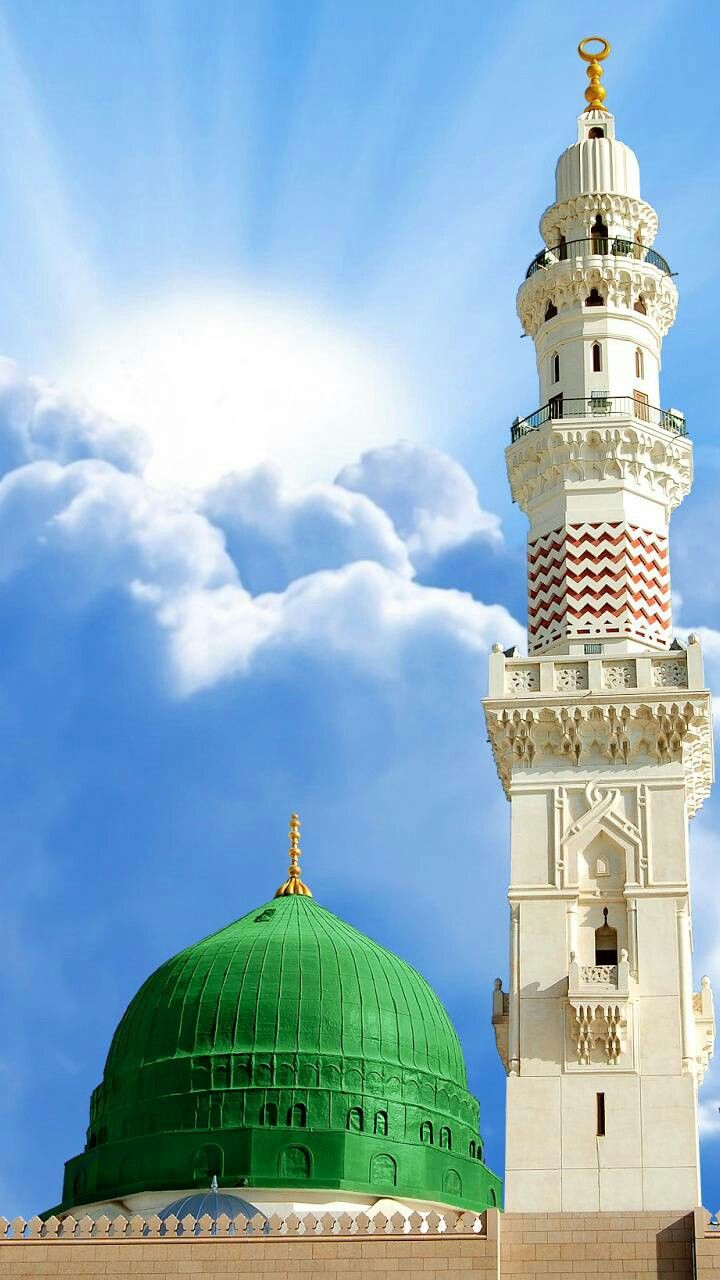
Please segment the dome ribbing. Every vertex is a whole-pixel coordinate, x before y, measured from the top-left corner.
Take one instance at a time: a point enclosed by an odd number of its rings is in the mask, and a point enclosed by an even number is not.
[[[457,1035],[440,1001],[418,972],[305,895],[290,893],[274,899],[169,960],[147,979],[129,1006],[113,1037],[101,1085],[94,1091],[86,1151],[66,1165],[64,1206],[156,1189],[185,1189],[206,1184],[214,1174],[223,1186],[297,1187],[302,1185],[437,1200],[480,1208],[498,1197],[499,1183],[479,1159],[478,1104],[467,1091],[465,1065]]]
[[[119,1078],[147,1064],[183,1056],[234,1052],[340,1054],[347,1058],[370,1059],[435,1074],[465,1089],[466,1075],[460,1043],[445,1010],[427,983],[414,969],[308,898],[278,898],[169,960],[148,979],[130,1005],[115,1034],[106,1065],[105,1080]]]

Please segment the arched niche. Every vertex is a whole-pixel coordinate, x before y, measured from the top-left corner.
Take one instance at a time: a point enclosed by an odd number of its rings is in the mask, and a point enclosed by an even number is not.
[[[397,1185],[397,1164],[393,1157],[384,1153],[378,1153],[372,1157],[370,1162],[369,1179],[372,1186],[393,1187]]]
[[[613,790],[602,791],[589,788],[586,794],[589,807],[586,813],[570,825],[561,842],[561,852],[566,871],[567,883],[589,892],[597,889],[621,891],[627,887],[640,884],[642,838],[639,829],[615,810],[620,794]],[[597,858],[608,857],[611,879],[598,874]]]

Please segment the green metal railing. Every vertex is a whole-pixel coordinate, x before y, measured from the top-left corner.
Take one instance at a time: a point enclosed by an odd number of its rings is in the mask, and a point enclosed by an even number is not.
[[[590,237],[561,244],[541,250],[530,263],[526,273],[526,280],[537,271],[563,261],[578,257],[593,256],[608,256],[623,257],[645,262],[666,274],[672,275],[669,265],[663,257],[653,249],[636,242],[620,237],[605,237],[596,234]]]
[[[660,427],[676,435],[683,436],[688,435],[684,416],[674,411],[660,409],[636,400],[633,396],[598,396],[584,398],[559,398],[546,404],[529,416],[515,421],[511,429],[511,439],[513,443],[550,420],[585,418],[605,420],[614,418],[631,417],[640,422]]]

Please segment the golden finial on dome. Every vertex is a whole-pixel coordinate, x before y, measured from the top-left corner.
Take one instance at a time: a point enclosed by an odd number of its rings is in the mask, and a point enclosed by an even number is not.
[[[309,887],[302,882],[299,860],[301,853],[299,842],[300,821],[297,813],[292,813],[290,820],[289,834],[290,844],[289,852],[290,860],[290,865],[287,879],[276,892],[275,897],[297,894],[312,897],[312,893]]]
[[[600,82],[603,72],[600,63],[611,53],[611,44],[605,39],[598,36],[591,36],[583,39],[578,46],[578,53],[581,59],[588,63],[587,73],[590,83],[584,95],[589,105],[585,110],[589,112],[594,110],[607,111],[604,102],[606,91]],[[601,47],[593,51],[586,47],[592,43]]]

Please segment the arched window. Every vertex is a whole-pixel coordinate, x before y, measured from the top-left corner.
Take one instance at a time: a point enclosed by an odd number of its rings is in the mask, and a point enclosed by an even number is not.
[[[634,310],[639,313],[643,315],[647,315],[647,308],[643,297],[640,295],[637,300],[634,304]]]
[[[84,1194],[86,1187],[86,1174],[85,1170],[81,1168],[75,1173],[73,1184],[73,1194],[77,1199]]]
[[[635,374],[638,379],[644,379],[644,353],[640,348],[636,348],[635,353]]]
[[[476,1144],[474,1140],[471,1140],[469,1146],[469,1152],[470,1158],[476,1158]]]
[[[557,309],[552,300],[550,300],[547,305],[544,316],[545,321],[548,321],[558,315]]]
[[[557,248],[558,256],[559,260],[563,261],[567,259],[567,250],[566,237],[561,234]]]
[[[278,1110],[277,1105],[273,1102],[268,1102],[261,1107],[260,1116],[260,1124],[269,1127],[273,1127],[277,1125],[278,1115]]]
[[[597,126],[593,126],[589,131],[588,136],[591,139],[603,138],[605,135],[603,128]]]
[[[433,1143],[433,1127],[430,1121],[422,1121],[420,1128],[420,1139],[421,1143],[432,1145]]]
[[[280,1177],[290,1180],[299,1179],[306,1179],[311,1176],[312,1166],[311,1154],[306,1148],[298,1146],[291,1146],[282,1150],[279,1155],[278,1166]]]
[[[224,1152],[220,1146],[213,1144],[208,1144],[196,1150],[193,1160],[193,1181],[197,1185],[209,1186],[213,1176],[222,1177],[224,1169]]]
[[[386,1136],[388,1132],[388,1116],[386,1111],[378,1111],[375,1116],[374,1121],[374,1131],[376,1135],[382,1136]]]
[[[602,348],[600,342],[594,342],[592,345],[592,368],[593,372],[602,372]]]
[[[608,908],[603,908],[604,923],[595,932],[595,965],[616,965],[618,960],[617,939],[617,932],[608,922]]]
[[[392,1156],[382,1153],[373,1156],[370,1163],[370,1183],[374,1186],[397,1186],[397,1164]]]
[[[349,1131],[360,1133],[364,1131],[364,1114],[362,1108],[356,1107],[350,1109],[347,1116],[346,1126]]]
[[[591,229],[591,236],[592,244],[591,249],[592,253],[603,255],[608,253],[608,228],[598,213]]]
[[[289,1109],[287,1122],[289,1126],[305,1128],[307,1124],[307,1109],[304,1103],[296,1103]]]
[[[588,296],[585,301],[585,306],[605,306],[605,300],[596,288],[592,288]]]
[[[441,1127],[439,1135],[440,1147],[444,1149],[451,1150],[452,1148],[452,1139],[451,1130],[447,1127]]]
[[[444,1171],[443,1180],[443,1190],[453,1196],[460,1196],[462,1193],[462,1181],[457,1170],[452,1169]]]
[[[559,355],[556,351],[551,357],[551,377],[553,383],[557,383],[560,378],[560,359]]]

